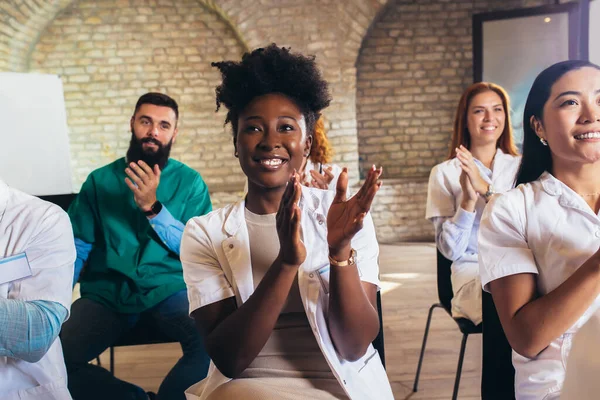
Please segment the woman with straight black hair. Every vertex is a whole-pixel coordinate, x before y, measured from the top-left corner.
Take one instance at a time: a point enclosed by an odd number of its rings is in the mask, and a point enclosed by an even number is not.
[[[589,62],[573,60],[552,65],[537,76],[529,93],[524,113],[524,143],[522,161],[517,177],[518,187],[492,200],[484,212],[481,222],[479,240],[480,274],[484,289],[492,294],[502,326],[513,349],[513,364],[516,370],[515,391],[517,400],[559,399],[565,374],[566,362],[571,346],[572,337],[600,306],[600,122],[600,67]]]

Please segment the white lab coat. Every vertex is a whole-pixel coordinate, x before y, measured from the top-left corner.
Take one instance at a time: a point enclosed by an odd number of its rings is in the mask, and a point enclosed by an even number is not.
[[[302,211],[302,228],[307,257],[298,272],[298,281],[303,305],[317,342],[338,381],[351,399],[378,400],[394,399],[391,388],[377,351],[370,345],[365,355],[355,362],[346,361],[336,352],[327,327],[326,316],[328,305],[329,270],[326,215],[335,193],[312,188],[302,187],[302,197],[299,205]],[[254,289],[250,259],[249,237],[244,214],[244,200],[202,216],[191,219],[187,224],[182,240],[181,257],[190,305],[190,313],[199,308],[224,299],[235,296],[238,306],[244,303],[252,293]],[[366,216],[363,229],[352,239],[352,246],[357,252],[357,263],[362,281],[378,284],[378,246],[371,216]],[[204,399],[217,387],[229,380],[211,363],[208,378],[187,390],[187,399]]]
[[[546,171],[537,181],[522,185],[493,199],[486,208],[482,217],[479,232],[479,259],[482,285],[487,291],[489,282],[514,274],[529,273],[537,275],[537,290],[541,296],[554,290],[566,280],[588,259],[600,248],[600,217],[593,212],[583,198]],[[515,389],[517,400],[546,400],[559,398],[565,374],[565,368],[574,335],[600,306],[600,295],[582,316],[565,332],[554,340],[537,357],[530,359],[513,352],[513,364],[516,370]]]
[[[9,262],[0,264],[0,292],[0,297],[25,301],[42,300],[57,302],[70,311],[71,300],[73,269],[76,253],[71,225],[67,214],[57,206],[8,187],[4,182],[0,181],[0,261],[24,253],[31,269],[31,276],[14,280],[10,278],[8,270],[17,266]],[[39,362],[31,363],[10,357],[0,357],[0,400],[71,400],[67,386],[67,375],[60,340],[57,338]]]

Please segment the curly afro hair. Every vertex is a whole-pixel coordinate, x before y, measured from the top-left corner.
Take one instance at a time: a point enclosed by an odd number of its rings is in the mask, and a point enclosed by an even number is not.
[[[265,48],[259,48],[243,55],[241,62],[228,61],[214,62],[210,65],[219,69],[222,75],[222,82],[216,89],[216,98],[217,112],[223,104],[228,110],[225,124],[231,123],[234,139],[237,132],[238,116],[254,98],[271,93],[280,93],[288,97],[295,102],[306,119],[308,134],[312,135],[315,124],[320,115],[320,111],[327,107],[330,103],[331,99],[327,83],[323,78],[317,67],[314,56],[307,57],[297,53],[291,53],[289,49],[272,44]]]

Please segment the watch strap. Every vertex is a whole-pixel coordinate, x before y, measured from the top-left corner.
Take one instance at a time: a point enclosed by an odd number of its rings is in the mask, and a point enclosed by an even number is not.
[[[357,254],[355,249],[351,249],[351,254],[348,260],[342,261],[338,261],[328,256],[330,264],[331,265],[339,267],[344,267],[357,264],[356,263],[356,254]]]
[[[144,214],[147,216],[153,216],[159,214],[162,209],[163,205],[158,200],[151,206],[150,210],[146,211],[144,211]]]

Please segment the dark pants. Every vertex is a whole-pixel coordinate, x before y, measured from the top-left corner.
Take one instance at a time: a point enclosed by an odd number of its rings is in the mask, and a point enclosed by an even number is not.
[[[61,337],[68,376],[68,387],[74,400],[142,400],[146,400],[147,396],[142,388],[118,379],[105,369],[89,363],[114,343],[137,323],[141,317],[152,320],[152,324],[164,335],[180,343],[183,351],[183,355],[161,383],[158,394],[160,398],[166,400],[185,400],[184,390],[206,377],[210,360],[205,350],[202,338],[189,315],[188,293],[184,290],[175,294],[153,307],[139,314],[123,314],[117,313],[98,303],[89,299],[81,298],[72,304],[70,317],[62,327]]]

